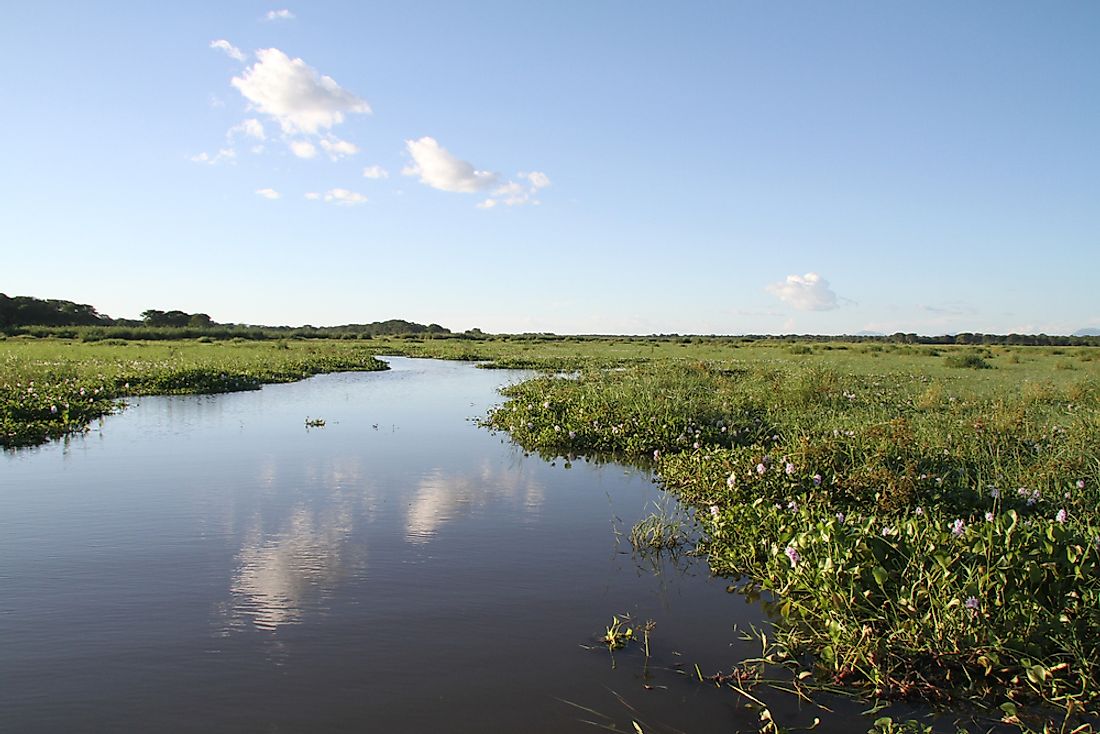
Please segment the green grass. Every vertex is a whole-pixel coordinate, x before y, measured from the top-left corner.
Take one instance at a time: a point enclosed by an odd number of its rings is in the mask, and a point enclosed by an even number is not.
[[[697,512],[711,569],[768,593],[780,644],[789,658],[801,660],[823,685],[845,685],[873,696],[1052,704],[1074,714],[1083,706],[1095,711],[1100,695],[1100,433],[1100,376],[1090,349],[1069,356],[1041,348],[928,348],[873,345],[842,350],[816,349],[811,354],[776,345],[704,349],[707,360],[664,357],[622,369],[584,369],[572,376],[543,376],[505,390],[506,402],[487,416],[489,426],[509,432],[522,446],[548,453],[617,452],[640,461],[655,457],[661,483]],[[975,366],[972,356],[990,369],[958,369]],[[1073,357],[1074,371],[1058,367]]]
[[[119,341],[83,343],[62,340],[17,338],[0,341],[0,447],[24,446],[86,430],[91,421],[117,410],[119,398],[139,395],[213,393],[258,389],[262,384],[292,381],[323,372],[384,369],[384,364],[356,342],[250,342],[213,344],[197,342],[129,342]]]

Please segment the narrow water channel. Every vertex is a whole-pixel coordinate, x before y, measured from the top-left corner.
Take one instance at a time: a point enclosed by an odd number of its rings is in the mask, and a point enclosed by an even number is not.
[[[650,732],[753,732],[757,714],[740,707],[735,695],[694,679],[695,666],[710,674],[758,651],[733,629],[762,623],[763,613],[709,577],[704,563],[687,559],[657,563],[633,555],[625,534],[659,496],[647,473],[615,464],[548,462],[525,453],[473,423],[521,373],[477,369],[468,364],[392,358],[389,372],[334,374],[236,395],[142,398],[83,438],[0,455],[0,732],[600,732],[590,721],[630,732],[635,719]],[[614,615],[655,621],[648,662],[638,645],[612,656],[594,641]],[[306,418],[323,418],[324,427],[307,428]]]

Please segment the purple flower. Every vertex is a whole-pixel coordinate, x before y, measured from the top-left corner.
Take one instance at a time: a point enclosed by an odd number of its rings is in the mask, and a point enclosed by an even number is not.
[[[918,506],[914,511],[914,514],[918,516],[922,516],[924,515],[924,511],[922,507]]]
[[[659,449],[655,449],[653,453],[653,457],[655,461],[656,460],[660,458],[660,451]]]
[[[716,520],[720,517],[720,511],[718,507],[714,505],[709,506],[709,511],[712,517]]]
[[[793,475],[795,468],[793,463],[787,462],[785,466],[785,471],[787,475]]]
[[[992,487],[989,493],[990,497],[994,499],[999,499],[1000,495],[1000,491],[997,487]]]
[[[815,474],[812,479],[815,486],[820,486],[822,482],[822,476],[819,474]]]
[[[843,524],[845,521],[846,517],[844,513],[843,512],[839,512],[837,513],[836,514],[836,518],[839,523]]]
[[[795,567],[801,561],[801,557],[796,548],[792,545],[788,545],[784,551],[790,562],[792,567]]]
[[[576,432],[572,430],[568,432],[568,435],[570,439],[574,439],[576,436]]]
[[[1076,481],[1076,485],[1077,489],[1084,489],[1085,487],[1085,481],[1086,480],[1080,479]]]
[[[698,442],[694,442],[693,445],[693,449],[694,449],[698,450],[700,447],[700,443]]]
[[[1065,523],[1067,519],[1067,511],[1063,508],[1058,511],[1055,517],[1056,522],[1060,523]]]
[[[994,518],[994,516],[993,512],[989,511],[988,510],[985,514],[985,520],[988,522],[992,522]]]
[[[796,501],[792,500],[790,500],[787,505],[787,509],[795,511],[799,510],[798,509],[798,505]]]
[[[960,518],[955,520],[952,526],[951,533],[957,537],[961,537],[965,532],[966,525],[964,521]]]
[[[735,473],[731,473],[728,477],[726,482],[728,487],[731,489],[736,485],[736,477]]]
[[[766,471],[766,466],[762,463],[758,463],[756,470],[758,474],[763,475]]]
[[[965,600],[964,604],[965,608],[976,614],[979,610],[980,606],[979,602],[976,597],[970,596]]]

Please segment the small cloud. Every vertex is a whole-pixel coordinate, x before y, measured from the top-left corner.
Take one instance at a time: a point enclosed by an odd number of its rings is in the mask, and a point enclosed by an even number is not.
[[[290,141],[289,146],[293,154],[300,158],[307,159],[311,159],[315,157],[317,153],[317,149],[311,142],[304,140]]]
[[[308,192],[303,196],[308,200],[318,200],[321,198],[321,194],[316,192]]]
[[[246,55],[238,48],[234,46],[225,39],[219,39],[209,43],[210,48],[221,50],[230,57],[238,61],[245,61]]]
[[[363,169],[363,176],[370,179],[387,179],[389,176],[389,171],[378,165],[372,165]]]
[[[256,194],[264,198],[271,200],[275,200],[280,198],[281,194],[277,191],[271,188],[263,188],[255,191]]]
[[[433,137],[423,137],[416,140],[406,140],[407,150],[413,160],[412,164],[402,169],[402,175],[417,176],[421,182],[435,189],[452,192],[472,193],[487,190],[497,183],[499,178],[498,174],[476,169],[472,164],[458,158],[445,149]]]
[[[520,172],[517,177],[527,180],[527,185],[514,181],[509,181],[493,190],[491,197],[478,204],[479,208],[487,209],[492,208],[499,203],[508,206],[537,205],[541,203],[535,196],[539,190],[551,185],[549,178],[543,172]]]
[[[240,75],[232,78],[231,83],[251,104],[256,110],[273,118],[286,134],[317,135],[343,122],[345,115],[355,113],[367,114],[372,110],[366,101],[344,89],[332,78],[319,73],[300,58],[292,59],[278,49],[270,48],[256,51],[257,61]]]
[[[340,188],[336,188],[326,191],[323,197],[324,201],[339,205],[350,206],[362,204],[368,200],[366,196],[359,193]]]
[[[522,178],[526,178],[530,183],[532,188],[536,190],[550,186],[551,182],[545,173],[539,172],[532,172],[528,173],[520,172],[519,175]]]
[[[344,157],[354,155],[359,152],[359,148],[353,143],[330,136],[331,137],[320,139],[320,146],[329,156],[333,160],[337,160]]]
[[[210,165],[215,165],[228,162],[235,162],[236,156],[236,151],[231,148],[222,148],[212,155],[206,152],[203,152],[190,158],[191,161]]]
[[[244,135],[262,141],[266,139],[265,131],[261,122],[254,118],[249,118],[234,126],[227,131],[227,137],[231,139],[238,135]]]
[[[278,21],[291,20],[296,17],[289,9],[282,9],[280,10],[274,10],[268,11],[264,17],[265,21]]]
[[[811,271],[803,276],[789,274],[784,282],[769,285],[766,289],[781,300],[798,310],[815,311],[833,310],[839,307],[838,297],[830,288],[827,281]]]

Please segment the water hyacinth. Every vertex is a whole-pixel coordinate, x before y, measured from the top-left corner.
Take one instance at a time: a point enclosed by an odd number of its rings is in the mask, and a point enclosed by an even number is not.
[[[797,566],[801,562],[801,557],[797,549],[792,545],[788,545],[784,552],[790,562],[792,568]]]
[[[814,474],[812,480],[816,488],[820,486],[822,482],[822,478],[821,474]]]
[[[965,608],[976,614],[980,608],[980,604],[977,598],[972,595],[965,600],[964,605]]]
[[[795,468],[793,464],[788,461],[785,465],[785,473],[789,476],[794,474]]]
[[[758,474],[763,475],[767,469],[764,463],[757,463],[756,470]]]
[[[1058,511],[1055,517],[1055,521],[1063,525],[1067,520],[1067,511],[1063,508]]]
[[[966,525],[965,521],[960,518],[954,521],[951,527],[951,531],[953,535],[957,537],[961,537],[965,533]]]

